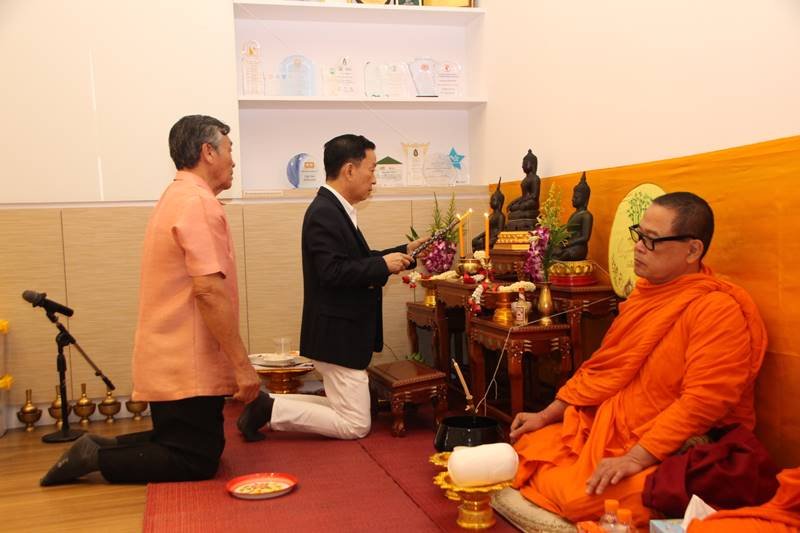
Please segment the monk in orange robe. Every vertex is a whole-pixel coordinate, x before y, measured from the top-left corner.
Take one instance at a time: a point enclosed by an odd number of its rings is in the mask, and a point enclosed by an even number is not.
[[[703,520],[694,520],[689,526],[688,533],[723,533],[736,532],[763,533],[798,533],[800,529],[800,468],[785,469],[778,475],[779,487],[774,497],[764,505],[714,513]]]
[[[640,279],[629,299],[620,306],[620,312],[597,351],[558,392],[554,402],[538,413],[519,413],[512,422],[511,435],[521,462],[513,485],[530,501],[571,521],[596,520],[602,513],[604,499],[618,499],[622,508],[631,508],[636,524],[646,524],[651,514],[643,505],[641,496],[645,479],[661,460],[678,450],[689,437],[706,433],[710,428],[739,422],[751,430],[754,426],[753,388],[767,345],[766,331],[754,302],[743,289],[717,278],[701,261],[710,244],[713,231],[713,212],[704,200],[691,193],[671,193],[657,198],[644,214],[640,224],[630,227],[635,246],[635,272]]]

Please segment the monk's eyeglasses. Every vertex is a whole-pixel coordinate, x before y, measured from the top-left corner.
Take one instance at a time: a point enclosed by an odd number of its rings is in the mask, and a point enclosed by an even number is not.
[[[641,240],[647,250],[654,251],[657,242],[679,241],[693,239],[697,239],[697,237],[688,234],[654,238],[648,236],[641,232],[639,224],[636,224],[629,227],[630,235],[633,242],[637,243]]]

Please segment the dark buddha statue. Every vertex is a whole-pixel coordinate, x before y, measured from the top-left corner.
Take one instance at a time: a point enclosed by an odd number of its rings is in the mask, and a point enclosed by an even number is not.
[[[554,258],[561,261],[576,261],[585,260],[588,254],[588,243],[591,235],[593,223],[593,216],[587,209],[591,191],[584,172],[574,190],[572,198],[572,205],[577,209],[570,216],[567,222],[567,227],[570,235],[563,248],[555,249]]]
[[[489,217],[490,245],[490,249],[496,243],[499,233],[502,232],[505,226],[505,216],[502,210],[505,199],[500,187],[502,178],[500,178],[496,189],[490,197],[490,206],[492,211]],[[473,252],[485,249],[485,232],[483,232],[472,239],[472,248]]]
[[[539,213],[540,177],[536,174],[538,165],[538,159],[529,149],[522,162],[522,169],[525,175],[521,182],[521,196],[510,203],[508,207],[508,224],[506,229],[512,231],[520,231],[531,230],[535,227]]]

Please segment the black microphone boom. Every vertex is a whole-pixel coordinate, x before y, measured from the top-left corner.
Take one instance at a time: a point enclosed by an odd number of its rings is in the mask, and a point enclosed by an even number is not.
[[[75,313],[72,309],[59,303],[46,298],[46,293],[40,293],[29,290],[25,290],[22,295],[23,299],[31,303],[33,307],[40,306],[44,308],[47,313],[59,313],[68,317],[70,317]]]

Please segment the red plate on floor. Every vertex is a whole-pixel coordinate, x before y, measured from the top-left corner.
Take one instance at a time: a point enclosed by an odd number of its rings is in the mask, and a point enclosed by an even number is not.
[[[297,478],[290,474],[282,473],[258,473],[241,476],[233,479],[227,483],[226,488],[232,496],[243,499],[264,499],[277,497],[286,494],[292,490],[298,482]]]

